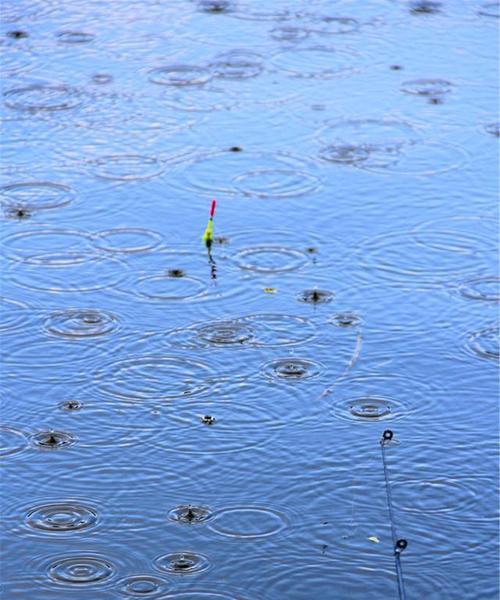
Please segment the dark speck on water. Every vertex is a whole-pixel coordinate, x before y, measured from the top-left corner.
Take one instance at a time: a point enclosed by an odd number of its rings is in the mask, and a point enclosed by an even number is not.
[[[214,243],[220,245],[225,245],[229,243],[229,238],[225,236],[216,235],[213,239]]]
[[[63,410],[71,411],[75,411],[79,410],[83,408],[83,404],[80,401],[76,400],[68,400],[61,403],[60,406]]]
[[[214,14],[227,12],[231,6],[230,2],[227,0],[202,0],[199,4],[199,9],[205,12]]]
[[[298,299],[300,302],[314,304],[326,303],[330,303],[334,298],[334,293],[327,290],[323,290],[314,288],[305,290],[298,295]]]
[[[185,277],[185,273],[184,270],[176,268],[172,269],[169,269],[168,272],[168,276],[172,278],[180,278]]]
[[[436,14],[440,12],[442,7],[441,3],[423,0],[421,0],[416,2],[412,3],[410,10],[411,13],[416,15],[421,14]]]
[[[9,218],[19,220],[23,220],[27,219],[31,217],[31,212],[26,208],[17,207],[19,208],[12,207],[6,208],[6,214]]]
[[[10,30],[12,31],[8,31],[6,35],[10,38],[15,39],[21,39],[26,38],[30,35],[25,31],[21,30]]]
[[[232,152],[236,152],[235,153],[243,151],[242,150],[242,148],[238,146],[233,146],[228,149]]]

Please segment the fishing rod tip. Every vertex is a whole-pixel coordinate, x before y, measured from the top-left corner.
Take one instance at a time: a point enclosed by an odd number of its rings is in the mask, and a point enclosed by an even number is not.
[[[388,429],[383,432],[382,439],[381,441],[383,442],[390,441],[393,439],[394,435],[393,431]]]

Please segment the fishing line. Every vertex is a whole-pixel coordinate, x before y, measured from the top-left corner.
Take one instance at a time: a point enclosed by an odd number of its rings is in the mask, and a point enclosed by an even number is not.
[[[406,548],[408,544],[407,540],[397,537],[393,513],[393,509],[392,496],[387,465],[386,452],[386,445],[393,439],[394,435],[391,430],[385,430],[380,441],[385,481],[386,489],[388,511],[391,527],[391,531],[394,554],[399,596],[400,600],[406,600],[406,596],[401,558],[401,554]]]
[[[363,342],[363,337],[361,329],[359,329],[356,338],[356,342],[354,350],[349,362],[344,370],[338,377],[332,385],[327,388],[319,395],[318,400],[331,394],[334,388],[342,382],[349,374],[356,364],[361,353]]]

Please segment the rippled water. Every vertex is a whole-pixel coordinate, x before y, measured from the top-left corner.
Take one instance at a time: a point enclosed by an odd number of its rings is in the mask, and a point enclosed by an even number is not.
[[[6,0],[1,5],[1,60],[0,215],[2,222],[0,456],[2,463],[2,598],[73,599],[151,598],[161,600],[342,600],[398,597],[379,439],[388,426],[396,433],[387,453],[397,533],[409,541],[402,557],[408,598],[491,600],[498,598],[498,372],[499,348],[497,44],[499,11],[497,2],[349,0],[186,0],[182,2]],[[210,200],[218,198],[211,257],[201,242]]]

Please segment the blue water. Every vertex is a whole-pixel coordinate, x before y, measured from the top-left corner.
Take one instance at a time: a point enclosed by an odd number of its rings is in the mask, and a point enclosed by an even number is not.
[[[4,0],[1,11],[2,122],[0,180],[2,236],[1,324],[2,598],[84,600],[140,597],[179,600],[335,600],[398,598],[398,593],[380,443],[382,432],[389,427],[396,436],[386,450],[396,533],[409,541],[402,557],[407,598],[490,600],[498,598],[498,302],[500,298],[498,263],[498,3],[480,2],[275,0],[117,1]],[[201,241],[212,197],[218,201],[210,256]]]

